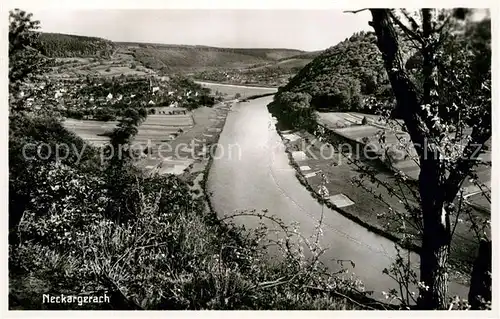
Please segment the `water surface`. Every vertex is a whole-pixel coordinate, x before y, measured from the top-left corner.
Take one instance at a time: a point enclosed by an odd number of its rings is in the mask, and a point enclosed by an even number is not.
[[[321,215],[322,207],[296,178],[295,171],[290,165],[281,139],[276,131],[272,117],[267,109],[267,104],[272,101],[272,96],[235,104],[228,117],[219,141],[219,147],[208,178],[208,189],[212,194],[212,205],[219,214],[232,212],[236,210],[266,209],[287,223],[298,221],[302,234],[309,237],[315,233],[315,227]],[[393,242],[371,232],[333,210],[324,207],[322,246],[328,248],[322,259],[331,269],[339,268],[336,260],[343,259],[353,260],[355,267],[344,264],[362,280],[367,290],[376,291],[375,297],[381,297],[381,291],[387,291],[391,288],[397,288],[393,280],[381,273],[383,269],[390,266],[396,252]],[[466,296],[466,287],[452,283],[450,287],[450,293]],[[247,226],[258,226],[259,219],[250,217],[239,220]],[[417,255],[411,254],[412,260],[418,261]]]

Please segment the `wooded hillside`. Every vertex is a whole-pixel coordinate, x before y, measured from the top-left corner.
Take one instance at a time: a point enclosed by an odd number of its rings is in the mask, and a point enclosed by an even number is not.
[[[49,57],[108,57],[113,53],[115,46],[111,41],[102,38],[53,33],[40,33],[40,40],[42,47],[42,52]]]
[[[363,99],[368,96],[385,94],[388,89],[389,85],[378,49],[375,44],[376,38],[372,32],[359,32],[344,41],[324,51],[305,67],[282,88],[281,92],[307,93],[311,95],[311,105],[319,109],[344,110],[359,110],[364,108]]]

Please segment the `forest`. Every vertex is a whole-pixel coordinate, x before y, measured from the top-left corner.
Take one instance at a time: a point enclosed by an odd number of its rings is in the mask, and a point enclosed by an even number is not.
[[[389,84],[376,43],[376,38],[373,32],[360,32],[354,34],[349,38],[326,50],[307,65],[280,90],[280,92],[307,93],[311,96],[311,106],[317,109],[343,111],[369,111],[364,102],[364,98],[368,96],[384,96],[390,88]]]
[[[50,57],[94,57],[109,58],[115,48],[115,46],[113,42],[101,38],[53,33],[42,32],[40,35],[41,54],[42,53]]]

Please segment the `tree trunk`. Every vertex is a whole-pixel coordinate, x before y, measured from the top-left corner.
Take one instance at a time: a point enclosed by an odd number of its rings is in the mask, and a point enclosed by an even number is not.
[[[444,175],[440,165],[439,159],[429,157],[421,159],[421,172],[419,177],[422,214],[423,216],[423,226],[422,247],[420,257],[420,280],[424,286],[420,291],[418,306],[421,309],[447,309],[447,295],[448,277],[447,266],[449,253],[450,237],[450,227],[449,216],[445,210],[444,205]]]
[[[447,228],[443,226],[440,220],[440,216],[443,212],[433,211],[435,212],[424,211],[424,216],[427,215],[428,217],[424,217],[424,234],[422,240],[422,247],[420,257],[420,280],[424,286],[420,291],[418,302],[418,309],[447,309],[447,298],[448,276],[447,266],[449,254],[449,242],[445,240],[449,233]]]
[[[468,300],[472,310],[477,310],[484,307],[482,300],[486,302],[491,301],[491,284],[492,248],[492,241],[482,240],[479,247],[478,255],[474,264],[471,276],[471,283],[468,298]]]
[[[417,305],[419,309],[434,309],[447,310],[447,298],[448,276],[447,270],[448,256],[448,247],[443,245],[437,245],[433,244],[433,238],[424,238],[422,246],[421,261],[420,270],[421,274],[420,279],[426,287],[425,289],[420,288],[420,293]]]
[[[397,101],[396,110],[402,117],[415,148],[420,158],[421,173],[419,179],[419,185],[424,226],[422,240],[420,275],[421,280],[428,289],[421,289],[418,305],[422,309],[445,309],[448,277],[447,271],[450,237],[449,217],[444,209],[445,197],[444,169],[441,165],[438,151],[428,143],[428,137],[431,133],[431,127],[422,113],[421,104],[423,99],[410,79],[404,68],[404,62],[400,51],[398,36],[391,19],[391,12],[387,9],[370,9],[373,19],[370,24],[374,29],[377,36],[377,45],[382,54],[385,68]],[[427,53],[427,64],[425,74],[429,78],[425,92],[429,101],[432,84],[432,54]],[[423,41],[424,50],[429,49]],[[429,16],[425,19],[430,21]]]

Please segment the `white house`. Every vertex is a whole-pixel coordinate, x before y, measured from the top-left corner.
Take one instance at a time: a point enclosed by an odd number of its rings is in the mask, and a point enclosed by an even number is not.
[[[110,92],[106,98],[107,100],[111,100],[113,97],[113,96]]]
[[[160,88],[158,87],[153,87],[152,92],[154,93],[158,91],[159,91]]]

